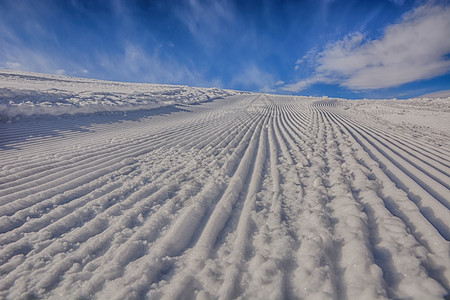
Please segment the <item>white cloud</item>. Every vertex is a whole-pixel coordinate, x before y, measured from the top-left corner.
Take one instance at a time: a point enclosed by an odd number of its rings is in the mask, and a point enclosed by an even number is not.
[[[298,68],[302,65],[306,64],[310,64],[314,63],[315,60],[318,53],[317,49],[316,48],[312,48],[314,49],[309,50],[304,56],[296,61],[296,68]]]
[[[289,84],[286,85],[281,87],[280,89],[289,92],[297,92],[301,91],[305,89],[314,83],[318,83],[316,82],[312,82],[308,79],[304,80],[302,80],[295,83]]]
[[[19,70],[23,67],[22,66],[20,63],[16,62],[7,61],[6,60],[5,65],[7,69],[15,70]]]
[[[446,6],[426,4],[404,15],[401,22],[387,27],[382,38],[374,40],[367,40],[365,35],[357,32],[346,36],[343,40],[330,44],[321,52],[315,55],[315,74],[311,77],[283,87],[284,90],[293,91],[300,91],[312,84],[320,82],[335,83],[353,90],[359,90],[385,88],[434,77],[445,74],[450,71],[450,61],[446,56],[450,51],[450,6]],[[305,60],[300,59],[297,65]]]
[[[153,83],[174,84],[179,84],[195,86],[204,86],[209,87],[214,86],[219,87],[223,86],[222,82],[216,78],[207,80],[200,71],[191,66],[189,62],[185,63],[181,63],[174,57],[166,53],[161,47],[151,50],[144,49],[140,44],[133,43],[129,41],[123,41],[123,52],[119,54],[110,54],[103,52],[97,52],[95,57],[101,67],[102,74],[109,74],[113,75],[108,79],[119,80],[124,80]]]
[[[198,85],[203,83],[201,75],[188,67],[179,63],[172,57],[165,55],[157,48],[152,51],[145,51],[140,45],[128,42],[124,42],[124,53],[122,57],[110,56],[102,57],[105,68],[115,72],[118,68],[121,69],[125,78],[140,78],[141,81],[160,83],[177,83],[194,84]]]
[[[450,97],[450,90],[444,90],[440,91],[429,93],[426,94],[421,96],[422,97],[439,98],[443,98]]]
[[[60,69],[50,55],[48,55],[31,50],[23,46],[19,45],[14,45],[3,40],[3,47],[0,48],[0,68],[15,69],[13,70],[31,71],[47,73],[51,73],[55,74]]]
[[[244,67],[243,71],[238,75],[232,79],[231,84],[233,86],[238,86],[249,89],[253,90],[255,89],[262,92],[274,92],[273,88],[275,80],[271,74],[262,70],[252,63]]]
[[[281,90],[289,92],[298,92],[305,89],[314,84],[319,83],[335,83],[333,79],[325,77],[321,74],[317,74],[313,77],[298,81],[298,82],[290,84],[287,84],[279,88],[281,89]]]

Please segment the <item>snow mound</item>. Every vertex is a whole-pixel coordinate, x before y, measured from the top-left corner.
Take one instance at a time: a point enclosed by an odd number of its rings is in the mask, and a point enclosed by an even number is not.
[[[114,82],[63,76],[39,74],[4,70],[0,70],[0,121],[10,121],[22,117],[45,115],[83,114],[103,112],[126,111],[149,109],[176,104],[189,104],[203,102],[220,97],[243,94],[244,92],[214,88],[198,88],[186,86],[153,84],[145,84]]]

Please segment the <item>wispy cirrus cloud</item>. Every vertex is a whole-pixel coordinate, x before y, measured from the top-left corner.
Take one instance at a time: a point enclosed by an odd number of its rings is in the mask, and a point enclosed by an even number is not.
[[[240,73],[232,79],[231,84],[236,87],[246,89],[253,90],[261,92],[275,92],[274,86],[281,83],[279,81],[275,82],[273,75],[263,70],[253,63],[251,63],[246,65]]]
[[[336,84],[354,90],[366,90],[392,87],[415,81],[427,79],[448,73],[450,69],[450,61],[447,56],[450,52],[450,5],[428,3],[405,14],[400,22],[386,27],[383,37],[369,41],[363,33],[358,32],[347,35],[344,39],[327,45],[324,50],[315,54],[311,52],[297,62],[297,68],[301,68],[305,60],[314,65],[314,71],[312,76],[292,84],[284,85],[281,89],[286,91],[297,92],[317,83],[327,83]]]
[[[219,36],[224,34],[236,24],[236,14],[234,10],[233,2],[222,0],[213,1],[189,0],[180,5],[176,6],[175,13],[179,20],[185,25],[196,40],[205,46],[209,47],[215,43]]]
[[[125,77],[134,78],[141,76],[141,81],[160,83],[169,83],[174,84],[182,82],[186,84],[205,84],[201,74],[185,65],[180,63],[170,55],[164,55],[164,53],[157,48],[152,51],[151,52],[142,48],[141,45],[125,41],[123,54],[113,57],[108,57],[107,67],[112,70],[116,70],[118,66],[126,72]]]
[[[19,44],[12,44],[3,40],[3,44],[0,48],[0,68],[3,68],[17,70],[41,72],[57,74],[64,74],[65,72],[64,68],[69,67],[75,69],[81,69],[80,67],[72,63],[66,63],[63,69],[63,65],[50,55],[33,50]]]

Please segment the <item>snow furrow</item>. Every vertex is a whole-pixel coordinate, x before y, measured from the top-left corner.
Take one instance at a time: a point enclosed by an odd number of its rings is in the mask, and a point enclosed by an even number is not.
[[[334,227],[334,239],[342,244],[340,251],[341,255],[339,267],[342,269],[345,289],[345,298],[354,299],[359,297],[366,299],[375,299],[386,298],[386,294],[381,268],[374,262],[374,258],[372,252],[372,246],[370,242],[371,236],[367,223],[367,214],[364,212],[360,202],[354,196],[347,176],[348,172],[343,165],[343,158],[336,132],[331,124],[319,109],[319,114],[328,134],[332,135],[332,138],[328,138],[326,147],[327,151],[326,157],[328,162],[329,174],[327,178],[331,200],[326,206],[331,209],[330,215],[333,219],[338,220]]]
[[[373,250],[374,261],[381,267],[387,294],[390,298],[405,298],[419,295],[426,297],[432,293],[431,286],[442,293],[442,289],[429,277],[424,268],[426,264],[426,250],[410,233],[405,223],[400,219],[390,213],[384,201],[377,193],[379,183],[372,179],[373,173],[367,168],[358,162],[360,155],[367,156],[362,147],[354,148],[354,141],[348,136],[343,133],[337,124],[328,113],[326,116],[334,128],[341,152],[344,154],[343,159],[346,167],[351,170],[350,187],[354,196],[362,205],[367,217],[367,224],[371,234],[369,241]],[[414,276],[405,276],[405,274],[414,274]],[[417,277],[422,279],[416,281]]]
[[[114,282],[113,287],[125,285],[122,293],[113,297],[120,298],[132,292],[135,296],[144,295],[158,275],[164,265],[161,259],[165,257],[171,257],[179,255],[189,244],[202,220],[207,217],[207,221],[213,219],[213,215],[217,210],[215,202],[217,197],[222,194],[222,199],[228,194],[223,190],[224,184],[219,178],[212,178],[198,195],[192,205],[185,208],[166,234],[160,241],[155,241],[154,250],[149,257],[143,257],[135,263],[144,262],[134,266],[129,266],[129,271],[135,273],[137,269],[145,273],[149,270],[153,270],[144,277],[133,282]],[[238,146],[223,165],[221,170],[223,173],[222,177],[227,174],[231,176],[234,172],[238,172],[239,167],[235,170],[234,165],[243,158],[238,155],[245,150],[248,156],[247,143],[250,140],[255,141],[254,133],[257,127],[257,123],[253,123],[251,128],[248,130]],[[210,216],[205,216],[208,209],[213,204],[214,210]],[[182,285],[185,272],[179,275]],[[211,227],[217,234],[217,227]],[[198,252],[191,250],[196,256]],[[232,178],[237,178],[235,173]],[[109,289],[107,285],[105,293]],[[204,234],[205,229],[201,229],[203,233]]]
[[[396,141],[404,145],[410,149],[419,152],[428,157],[435,160],[440,163],[444,163],[448,167],[450,167],[450,158],[449,149],[439,148],[434,145],[422,140],[415,138],[410,134],[403,132],[399,132],[391,130],[380,129],[378,125],[371,124],[365,125],[362,121],[359,126],[367,126],[371,129],[375,131],[381,131],[388,136],[390,140]],[[341,116],[352,119],[352,117],[345,113],[342,113]]]
[[[336,223],[331,212],[327,207],[330,200],[328,183],[329,162],[326,156],[328,152],[326,145],[328,134],[318,114],[314,109],[308,108],[311,114],[311,119],[309,127],[310,136],[306,150],[309,165],[306,172],[305,185],[304,207],[299,215],[298,226],[301,231],[299,235],[300,245],[297,254],[298,264],[302,267],[295,270],[296,289],[301,298],[311,295],[321,298],[331,298],[334,294],[338,298],[345,298],[345,288],[341,270],[339,266],[339,259],[342,249],[342,244],[333,238]]]
[[[435,188],[439,190],[441,194],[445,194],[448,190],[450,186],[450,176],[446,172],[433,167],[426,162],[416,158],[415,153],[413,154],[401,148],[395,143],[393,143],[383,138],[382,134],[376,133],[369,129],[364,126],[359,126],[367,136],[369,136],[373,138],[383,146],[391,152],[403,160],[399,162],[399,163],[406,168],[409,164],[421,173],[417,176],[424,179],[421,180],[432,180],[437,182],[434,184],[429,182],[426,184],[434,185],[439,184]],[[354,125],[356,123],[349,120],[345,120]]]
[[[230,180],[227,187],[218,203],[215,205],[214,210],[208,220],[197,242],[190,252],[192,253],[191,257],[188,261],[192,262],[180,272],[178,278],[173,278],[175,290],[171,292],[171,297],[176,296],[184,290],[190,279],[191,274],[198,268],[202,268],[203,262],[209,258],[210,254],[220,232],[224,227],[229,218],[234,206],[239,197],[249,170],[251,161],[254,159],[258,145],[259,136],[266,118],[261,118],[250,139],[248,147],[237,168]]]
[[[369,135],[361,135],[361,132],[354,126],[348,125],[355,133],[364,138],[360,141],[364,141],[370,152],[385,168],[385,172],[396,184],[400,188],[407,192],[409,198],[416,203],[422,213],[447,241],[450,239],[450,228],[445,221],[450,219],[450,210],[440,201],[445,201],[443,195],[436,198],[430,192],[426,185],[421,184],[421,180],[416,175],[420,171],[410,171],[407,164],[401,157],[397,156],[388,148],[379,143]],[[341,122],[348,124],[344,121]]]
[[[399,139],[394,137],[390,134],[384,130],[380,130],[373,127],[371,128],[367,126],[359,124],[359,125],[367,131],[371,132],[380,137],[386,142],[393,145],[398,149],[407,154],[413,157],[420,163],[428,165],[446,176],[450,176],[450,164],[445,161],[444,159],[430,155],[425,154],[423,149],[422,149],[415,144],[407,144],[404,139]],[[348,121],[352,121],[350,120],[347,118]]]
[[[377,158],[383,155],[376,152],[372,145],[364,141],[364,137],[357,132],[353,132],[336,118],[336,114],[331,116],[340,127],[354,140],[356,145],[361,144],[359,152],[363,156],[358,158],[364,162],[374,175],[381,182],[382,186],[376,190],[377,196],[383,199],[385,206],[393,216],[400,218],[412,233],[415,239],[429,251],[427,265],[430,270],[443,286],[448,289],[449,284],[448,280],[450,264],[449,256],[450,250],[450,244],[430,222],[435,220],[425,218],[417,206],[408,198],[408,194],[404,190],[399,190],[389,176],[383,171],[378,163],[372,159],[373,155],[378,154]]]

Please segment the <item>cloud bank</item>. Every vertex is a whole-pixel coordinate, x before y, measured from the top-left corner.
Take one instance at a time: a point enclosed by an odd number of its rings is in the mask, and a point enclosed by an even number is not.
[[[364,90],[385,88],[397,86],[407,83],[431,78],[448,73],[450,69],[450,61],[448,57],[450,50],[450,5],[434,5],[429,3],[415,9],[404,15],[399,23],[389,26],[385,29],[384,34],[380,39],[368,40],[363,33],[357,32],[348,35],[342,40],[328,44],[322,52],[318,52],[312,58],[310,53],[297,61],[296,69],[300,69],[305,61],[313,62],[314,66],[314,74],[310,77],[299,81],[295,83],[282,86],[282,90],[293,92],[298,92],[305,89],[311,85],[318,83],[337,84],[352,90]]]

